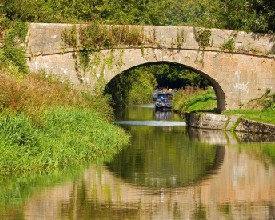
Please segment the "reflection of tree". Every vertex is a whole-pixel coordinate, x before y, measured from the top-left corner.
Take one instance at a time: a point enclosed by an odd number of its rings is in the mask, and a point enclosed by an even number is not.
[[[152,116],[153,110],[152,108],[145,108],[137,106],[131,106],[133,107],[128,107],[125,109],[116,109],[116,117],[119,121],[119,119],[128,120],[152,120]]]
[[[78,178],[82,173],[85,166],[79,165],[79,167],[73,167],[63,170],[56,170],[49,174],[36,174],[32,175],[26,174],[27,175],[22,174],[19,176],[9,176],[4,178],[0,178],[0,220],[5,216],[10,216],[9,220],[10,219],[24,219],[24,213],[22,208],[29,198],[36,194],[35,193],[39,192],[41,188],[53,186],[61,182],[69,180],[73,181]]]
[[[137,219],[137,216],[139,216],[139,211],[135,206],[130,207],[126,207],[116,206],[110,201],[106,201],[105,203],[98,203],[95,195],[92,201],[87,195],[87,190],[85,184],[85,180],[79,183],[75,183],[71,194],[71,198],[69,202],[62,203],[61,207],[61,213],[62,219],[117,219],[121,219],[122,215],[124,219]]]
[[[211,146],[197,142],[192,142],[186,137],[184,128],[179,128],[173,127],[172,132],[164,132],[161,127],[142,127],[138,126],[129,128],[132,135],[132,144],[130,147],[126,148],[119,154],[115,156],[112,162],[108,164],[109,169],[122,178],[135,184],[152,187],[176,187],[190,184],[202,178],[216,166],[224,155],[223,147]]]
[[[206,211],[204,205],[203,207],[201,203],[197,208],[197,209],[194,210],[192,217],[192,219],[197,220],[205,220],[207,219],[206,215]]]
[[[267,168],[272,164],[275,164],[275,144],[271,142],[272,143],[266,143],[262,142],[264,143],[241,143],[239,146],[240,150],[245,152],[254,158],[263,162]]]

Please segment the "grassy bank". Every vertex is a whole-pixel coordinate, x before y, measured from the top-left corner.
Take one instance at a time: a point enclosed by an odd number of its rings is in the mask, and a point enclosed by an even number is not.
[[[108,105],[108,99],[103,96],[93,96],[89,91],[83,92],[77,91],[72,88],[66,83],[61,83],[58,79],[42,74],[33,75],[35,74],[19,75],[7,70],[2,70],[0,74],[0,155],[1,159],[0,164],[0,175],[4,175],[20,173],[49,172],[56,168],[62,168],[76,164],[85,163],[93,161],[108,159],[122,147],[122,145],[128,142],[128,137],[123,130],[111,124],[112,113],[111,109]]]
[[[211,89],[209,90],[201,90],[193,92],[187,91],[182,92],[182,91],[178,92],[174,97],[174,109],[182,114],[186,112],[197,111],[209,111],[211,112],[215,110],[217,104],[214,91]],[[257,106],[258,110],[232,110],[224,111],[223,114],[232,115],[239,115],[240,117],[252,120],[271,124],[275,124],[275,111],[274,102],[272,98],[274,96],[267,93],[261,98],[257,100],[253,100],[253,106]]]
[[[265,123],[274,124],[275,126],[275,94],[271,93],[270,89],[267,89],[265,93],[259,98],[251,100],[245,107],[247,109],[235,110],[225,111],[224,114],[230,114],[239,115],[243,118]]]
[[[97,160],[107,159],[121,148],[121,145],[127,143],[127,137],[122,130],[112,125],[107,121],[102,119],[99,114],[93,111],[79,108],[58,107],[54,107],[41,113],[41,122],[38,126],[23,113],[16,115],[8,114],[2,117],[0,124],[0,150],[1,154],[0,169],[0,174],[4,174],[28,172],[47,172],[55,168],[63,168],[75,164],[79,164]]]
[[[256,121],[261,122],[262,122],[275,125],[275,110],[231,110],[229,111],[225,111],[224,114],[233,115],[240,115],[240,117]]]
[[[173,109],[178,112],[182,114],[186,112],[197,111],[214,111],[217,106],[217,102],[215,94],[213,89],[209,89],[207,90],[201,90],[191,91],[185,90],[177,92],[174,96],[173,101]]]

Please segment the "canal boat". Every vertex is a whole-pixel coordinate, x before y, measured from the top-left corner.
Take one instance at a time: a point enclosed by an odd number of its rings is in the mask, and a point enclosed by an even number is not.
[[[155,110],[171,110],[172,108],[172,99],[173,95],[170,93],[161,93],[157,94],[157,96],[155,104]]]

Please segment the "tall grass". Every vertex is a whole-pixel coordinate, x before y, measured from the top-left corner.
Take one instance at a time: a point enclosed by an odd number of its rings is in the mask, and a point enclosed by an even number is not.
[[[75,164],[83,163],[94,160],[107,159],[123,145],[128,140],[128,136],[120,129],[110,124],[110,119],[112,119],[112,109],[108,104],[109,98],[105,96],[95,96],[89,91],[80,91],[73,89],[71,85],[67,82],[63,82],[56,77],[50,76],[42,72],[39,74],[32,74],[28,72],[24,54],[24,50],[20,44],[24,41],[27,30],[27,25],[23,23],[9,25],[5,30],[6,35],[4,45],[0,50],[0,158],[0,175],[12,174],[19,173],[48,172],[55,168],[60,168]]]
[[[179,91],[174,95],[173,102],[173,109],[181,113],[189,112],[194,111],[214,111],[217,106],[217,103],[216,96],[213,89],[210,89],[206,90],[199,90],[194,92],[184,91]]]
[[[43,111],[51,106],[59,106],[57,105],[68,106],[83,107],[95,109],[100,109],[104,117],[105,116],[111,115],[112,111],[108,104],[106,97],[95,97],[89,91],[81,92],[73,89],[68,82],[63,82],[59,79],[53,76],[46,75],[42,72],[39,74],[29,74],[25,76],[20,75],[16,76],[10,74],[3,70],[0,74],[0,110],[8,109],[15,113],[24,112],[28,115],[37,114],[37,112]]]
[[[0,150],[1,154],[0,167],[0,174],[5,175],[18,173],[48,172],[56,168],[63,168],[74,164],[78,164],[106,159],[119,150],[128,141],[128,137],[123,130],[111,124],[107,121],[102,119],[99,114],[93,111],[81,108],[54,107],[46,111],[42,114],[42,122],[39,126],[35,124],[22,113],[16,115],[8,114],[2,117],[0,124]]]
[[[118,151],[123,144],[127,143],[128,137],[124,131],[110,123],[112,112],[108,104],[106,97],[95,97],[89,91],[83,92],[75,90],[67,83],[63,83],[53,78],[40,74],[36,75],[30,74],[24,76],[20,75],[15,76],[5,72],[0,72],[0,132],[0,175],[4,175],[18,173],[49,172],[55,168],[61,168],[75,164],[83,163],[91,161],[107,159],[114,153]]]

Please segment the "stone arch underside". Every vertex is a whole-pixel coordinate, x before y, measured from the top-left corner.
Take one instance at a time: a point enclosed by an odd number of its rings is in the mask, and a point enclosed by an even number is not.
[[[206,74],[189,66],[185,66],[185,65],[173,62],[161,61],[157,62],[150,62],[144,63],[140,65],[131,67],[130,69],[126,69],[128,70],[133,69],[139,66],[145,65],[156,64],[162,64],[179,65],[183,66],[184,68],[192,71],[200,75],[208,80],[213,88],[215,92],[217,99],[217,112],[221,112],[221,111],[225,110],[225,94],[224,92],[218,83],[212,78]],[[121,74],[123,73],[119,73],[117,74]],[[114,77],[117,76],[116,74]]]

